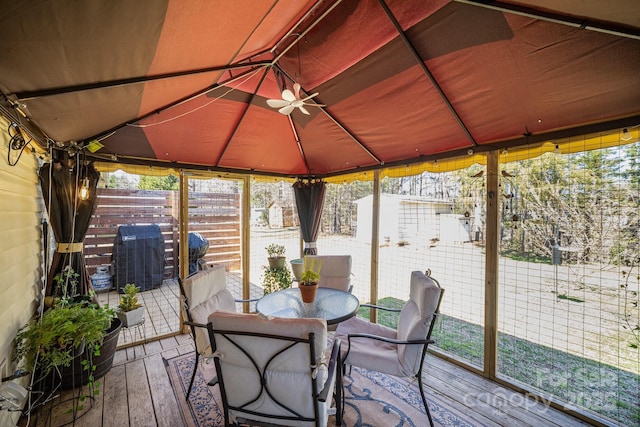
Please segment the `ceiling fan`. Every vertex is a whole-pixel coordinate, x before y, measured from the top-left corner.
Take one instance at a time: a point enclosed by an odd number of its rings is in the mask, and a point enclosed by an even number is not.
[[[273,108],[278,108],[280,113],[284,115],[290,115],[296,107],[304,114],[309,115],[309,111],[303,106],[309,106],[324,107],[325,105],[313,102],[311,103],[305,102],[318,95],[318,92],[304,98],[300,98],[300,91],[301,87],[299,83],[294,83],[293,88],[294,92],[288,89],[283,90],[282,95],[282,99],[268,99],[267,104]]]

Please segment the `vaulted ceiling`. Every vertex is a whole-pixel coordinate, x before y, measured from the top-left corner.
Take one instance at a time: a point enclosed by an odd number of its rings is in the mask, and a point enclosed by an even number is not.
[[[314,1],[268,0],[191,1],[69,0],[0,1],[0,82],[2,111],[40,141],[84,147],[96,140],[104,146],[89,156],[112,161],[291,176],[329,176],[461,154],[472,148],[477,151],[640,125],[640,2],[634,0],[532,0],[523,1],[373,0]],[[293,90],[294,83],[301,84],[300,98],[308,98],[303,111],[295,107],[289,116],[266,104],[268,99],[282,99],[283,89]]]

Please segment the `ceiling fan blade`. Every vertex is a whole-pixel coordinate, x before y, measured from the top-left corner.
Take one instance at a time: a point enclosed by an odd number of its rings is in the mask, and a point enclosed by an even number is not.
[[[287,105],[278,110],[281,114],[287,115],[291,114],[291,113],[295,107],[291,105]]]
[[[290,101],[283,100],[279,99],[268,99],[267,102],[268,106],[272,107],[273,108],[280,108],[286,106],[290,104]]]
[[[303,114],[310,115],[309,111],[305,108],[303,107],[305,106],[300,106],[298,107],[299,109]]]
[[[293,86],[294,91],[295,99],[300,99],[300,92],[301,86],[299,83],[295,83]]]
[[[296,100],[296,98],[293,93],[288,89],[284,89],[282,93],[282,98],[287,101],[291,102]]]
[[[318,95],[319,93],[317,92],[311,95],[306,97],[307,98],[302,99],[303,102],[308,100]]]
[[[311,103],[307,102],[303,102],[302,106],[303,105],[307,106],[320,107],[326,107],[326,105],[324,104]]]

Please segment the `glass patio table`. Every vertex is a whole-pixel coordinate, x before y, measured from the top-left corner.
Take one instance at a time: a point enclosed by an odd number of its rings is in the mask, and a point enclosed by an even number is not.
[[[359,300],[352,294],[344,291],[328,288],[318,288],[314,302],[310,303],[303,303],[299,289],[297,287],[282,290],[266,295],[257,302],[256,309],[259,313],[268,316],[288,318],[321,318],[326,320],[328,325],[339,323],[354,316],[359,308]]]

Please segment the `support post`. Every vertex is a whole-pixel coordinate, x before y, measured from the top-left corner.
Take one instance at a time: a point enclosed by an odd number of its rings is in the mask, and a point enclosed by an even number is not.
[[[188,176],[181,169],[179,176],[179,215],[178,219],[179,231],[179,275],[182,280],[188,276],[189,272],[189,262],[188,239],[188,235],[189,231],[188,226],[188,200],[189,196],[188,187]],[[180,322],[182,333],[188,333],[188,328],[183,325],[184,319],[183,314],[183,310],[180,310]]]
[[[377,169],[374,173],[372,205],[372,223],[371,246],[371,268],[370,272],[371,276],[370,289],[370,300],[372,304],[378,304],[378,272],[379,250],[379,232],[380,210],[380,193],[381,189],[380,184],[380,173]],[[370,309],[370,321],[376,323],[377,323],[377,310],[373,309]]]
[[[251,284],[250,279],[250,271],[251,267],[250,262],[250,255],[251,251],[250,244],[251,235],[250,228],[251,204],[251,177],[247,175],[243,177],[242,208],[242,221],[241,225],[242,229],[241,261],[242,269],[242,285],[243,299],[247,300],[251,298],[250,293],[250,288]],[[247,313],[250,312],[250,302],[243,302],[243,312]]]
[[[499,175],[499,150],[487,152],[487,182],[486,205],[487,209],[486,216],[486,245],[485,268],[485,309],[484,364],[483,375],[489,378],[495,378],[497,370],[497,345],[498,323],[498,262],[499,240],[499,206],[500,202]]]

